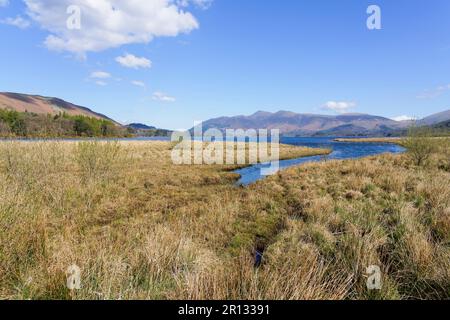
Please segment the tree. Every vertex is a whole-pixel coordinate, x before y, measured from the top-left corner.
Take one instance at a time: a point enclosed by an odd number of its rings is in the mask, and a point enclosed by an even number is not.
[[[436,149],[436,145],[435,140],[433,137],[433,132],[430,128],[424,127],[411,127],[409,130],[408,135],[404,143],[404,144],[408,151],[408,153],[413,160],[417,166],[421,166],[425,164],[429,159]]]
[[[76,117],[74,121],[74,129],[75,133],[79,136],[92,136],[92,132],[91,127],[84,117]]]

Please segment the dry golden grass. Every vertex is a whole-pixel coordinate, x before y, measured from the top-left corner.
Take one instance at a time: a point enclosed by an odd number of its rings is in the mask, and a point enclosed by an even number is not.
[[[448,145],[433,156],[426,167],[418,167],[405,155],[387,155],[354,161],[332,161],[289,169],[247,188],[234,187],[237,176],[230,171],[235,166],[174,166],[170,157],[172,144],[160,142],[97,143],[53,142],[1,142],[0,147],[0,272],[0,299],[305,299],[450,298],[450,182]],[[365,267],[378,264],[383,272],[383,290],[367,291]],[[81,268],[82,289],[72,293],[66,288],[66,268],[75,263]],[[283,146],[281,158],[304,156],[324,151]],[[265,251],[260,268],[254,268],[254,250]]]

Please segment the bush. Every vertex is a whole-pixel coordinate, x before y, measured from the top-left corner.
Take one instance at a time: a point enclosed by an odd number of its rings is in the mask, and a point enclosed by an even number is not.
[[[420,128],[414,128],[409,129],[408,137],[405,139],[404,144],[408,151],[408,153],[414,162],[417,166],[421,166],[426,164],[432,154],[436,151],[437,147],[435,138],[433,138],[433,133],[431,129],[422,127]]]
[[[0,121],[7,125],[12,133],[13,133],[20,136],[25,136],[27,132],[25,123],[24,118],[24,114],[15,111],[5,110],[0,110]]]
[[[82,178],[84,181],[101,178],[106,178],[110,176],[112,172],[113,165],[117,162],[120,150],[120,146],[118,142],[111,142],[103,143],[94,141],[92,142],[82,142],[78,143],[75,152],[75,158],[81,172]]]

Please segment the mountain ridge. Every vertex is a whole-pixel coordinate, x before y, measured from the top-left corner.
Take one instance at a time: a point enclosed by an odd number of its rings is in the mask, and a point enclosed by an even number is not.
[[[283,110],[273,113],[260,110],[248,116],[243,115],[228,117],[220,117],[208,120],[202,123],[204,130],[215,128],[223,131],[227,129],[280,129],[281,134],[286,135],[304,135],[309,136],[320,135],[392,135],[399,130],[406,129],[415,122],[409,121],[397,121],[385,117],[360,113],[353,113],[333,115],[325,115],[306,113],[304,114]],[[450,110],[428,116],[422,120],[417,122],[418,125],[433,125],[450,119]]]
[[[38,114],[46,114],[57,115],[62,113],[66,113],[72,116],[82,115],[83,116],[95,118],[101,120],[107,120],[112,122],[117,125],[121,125],[119,123],[103,114],[94,111],[88,108],[68,102],[62,99],[54,97],[49,97],[38,95],[9,92],[0,92],[0,109],[12,110],[19,112],[28,112]]]
[[[434,125],[450,120],[450,109],[448,110],[433,114],[422,119],[417,122],[421,125]]]

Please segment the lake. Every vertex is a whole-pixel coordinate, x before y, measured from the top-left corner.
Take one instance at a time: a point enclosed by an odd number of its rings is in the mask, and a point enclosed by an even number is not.
[[[386,153],[401,153],[405,151],[405,149],[399,145],[383,143],[350,143],[333,141],[338,137],[283,137],[280,142],[285,144],[315,148],[325,148],[333,150],[331,154],[327,156],[314,156],[280,161],[280,170],[306,163],[323,161],[324,159],[333,160],[356,159]],[[247,186],[266,177],[260,174],[262,167],[268,167],[267,163],[255,165],[234,171],[241,176],[240,180],[236,183],[239,185]]]

